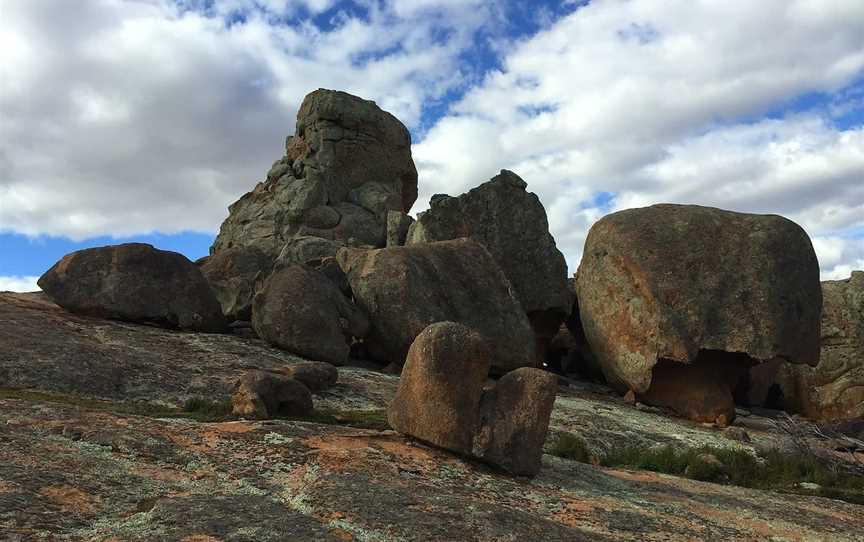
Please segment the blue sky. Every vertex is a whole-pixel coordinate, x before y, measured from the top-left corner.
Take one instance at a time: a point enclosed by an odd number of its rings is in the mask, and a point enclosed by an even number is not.
[[[841,278],[864,265],[864,5],[860,0],[774,0],[694,3],[688,0],[603,0],[588,2],[444,0],[222,0],[10,0],[0,16],[0,120],[0,289],[32,289],[36,278],[65,253],[82,248],[133,240],[184,253],[192,259],[204,255],[230,204],[255,184],[280,155],[302,96],[318,87],[342,89],[373,100],[402,119],[412,132],[421,193],[413,212],[421,212],[434,192],[461,193],[507,167],[519,173],[546,206],[553,235],[575,271],[589,226],[610,211],[662,202],[697,203],[742,211],[783,214],[805,227],[814,242],[824,278]]]

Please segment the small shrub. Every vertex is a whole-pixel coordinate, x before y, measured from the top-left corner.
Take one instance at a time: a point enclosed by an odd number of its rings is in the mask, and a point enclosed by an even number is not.
[[[591,463],[592,457],[583,439],[570,433],[564,432],[559,432],[558,437],[548,452],[554,456],[585,463]]]
[[[192,417],[201,421],[215,421],[227,419],[230,415],[232,411],[232,404],[230,400],[217,401],[213,401],[197,396],[188,399],[184,404],[182,410],[185,412],[193,415]]]

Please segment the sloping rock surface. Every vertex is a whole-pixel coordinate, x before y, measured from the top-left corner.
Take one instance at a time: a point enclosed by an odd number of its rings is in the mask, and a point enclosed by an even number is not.
[[[822,282],[823,298],[821,356],[819,364],[815,367],[796,366],[785,364],[780,367],[777,382],[782,390],[784,406],[790,410],[801,413],[811,418],[825,420],[850,420],[864,418],[864,271],[854,271],[849,279]]]
[[[294,421],[206,423],[120,414],[75,404],[77,397],[112,398],[119,409],[128,400],[180,405],[192,394],[227,400],[234,380],[248,367],[276,369],[302,360],[259,341],[224,335],[188,333],[70,314],[38,294],[0,294],[0,392],[13,387],[71,393],[73,397],[29,400],[0,398],[0,533],[9,540],[255,541],[274,540],[484,541],[501,540],[816,540],[859,541],[864,530],[862,507],[824,498],[796,496],[698,482],[646,472],[605,469],[544,455],[541,473],[531,481],[498,474],[483,466],[417,443],[395,433]],[[775,443],[781,436],[771,431],[747,428],[753,443],[734,442],[716,430],[638,409],[615,398],[607,389],[583,384],[560,388],[551,417],[551,432],[565,431],[583,436],[592,449],[603,451],[630,445],[721,446],[746,449]],[[314,398],[316,409],[381,411],[394,396],[398,377],[352,367],[342,367],[337,384]]]
[[[502,170],[499,175],[458,197],[438,195],[433,200],[429,210],[419,214],[417,220],[410,228],[406,244],[411,244],[448,240],[466,237],[474,240],[485,246],[512,284],[515,295],[527,313],[548,312],[555,314],[546,327],[537,331],[549,338],[554,335],[563,320],[570,312],[573,301],[567,285],[567,266],[563,255],[557,248],[549,230],[545,209],[535,194],[526,191],[527,184],[514,172]],[[536,322],[547,321],[538,317]]]
[[[861,540],[864,518],[859,506],[813,497],[802,497],[696,482],[652,473],[605,469],[547,457],[540,475],[531,481],[499,475],[447,453],[408,441],[399,434],[291,421],[203,423],[125,416],[48,404],[40,405],[9,399],[0,401],[4,419],[0,433],[0,531],[21,540],[111,540],[156,541],[227,540],[235,541],[292,540],[464,541],[520,540],[574,541],[669,540]]]
[[[82,314],[208,332],[220,332],[225,330],[226,324],[218,301],[200,270],[184,256],[178,253],[159,250],[147,244],[130,243],[81,250],[66,255],[37,280],[40,288],[58,304],[71,311]]]
[[[342,248],[336,257],[346,274],[357,303],[369,316],[372,326],[367,339],[370,353],[378,360],[402,365],[413,341],[425,327],[436,322],[449,321],[463,324],[478,331],[491,342],[493,354],[493,368],[501,372],[535,364],[532,330],[521,306],[512,293],[511,285],[487,250],[477,242],[467,239],[454,240],[374,250]]]
[[[589,232],[577,277],[577,290],[581,320],[586,336],[610,383],[643,394],[651,384],[653,367],[662,359],[682,364],[694,363],[703,351],[744,353],[754,363],[780,358],[793,362],[816,364],[819,358],[819,320],[822,303],[817,260],[808,236],[799,226],[780,216],[743,214],[705,207],[678,205],[657,205],[610,214],[598,221]]]

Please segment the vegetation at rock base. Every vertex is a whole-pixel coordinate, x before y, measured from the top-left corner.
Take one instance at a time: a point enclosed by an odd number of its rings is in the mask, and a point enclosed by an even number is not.
[[[816,456],[800,452],[786,452],[775,449],[756,455],[745,449],[729,449],[717,447],[679,448],[669,445],[658,447],[627,447],[616,450],[603,457],[595,457],[590,454],[585,443],[580,437],[567,433],[560,433],[556,443],[547,450],[551,455],[587,463],[594,463],[606,467],[645,470],[710,482],[766,490],[815,495],[837,499],[856,504],[864,504],[864,476],[834,468]],[[812,489],[801,487],[804,483],[819,486]]]
[[[549,454],[566,459],[572,460],[585,463],[591,463],[592,457],[584,441],[579,437],[570,433],[564,432],[558,432],[554,441],[550,448],[546,450]]]
[[[96,411],[161,418],[181,418],[204,422],[226,420],[230,411],[230,401],[226,413],[224,404],[195,399],[189,399],[183,409],[156,403],[108,401],[81,397],[62,393],[23,389],[5,388],[0,388],[0,399],[15,399],[33,402],[45,402],[59,404]]]
[[[231,415],[232,405],[230,400],[218,401],[213,401],[198,397],[192,397],[185,402],[183,406],[183,411],[191,414],[195,414],[205,418],[211,417],[215,420],[226,419]]]
[[[96,411],[160,418],[180,418],[203,422],[216,422],[237,419],[231,414],[232,406],[230,400],[214,401],[200,397],[191,397],[179,408],[154,403],[136,402],[119,402],[85,398],[61,393],[22,389],[0,388],[0,399],[15,399],[33,402],[48,402]],[[390,428],[386,418],[386,411],[382,409],[372,410],[322,410],[314,411],[309,417],[275,418],[375,430],[386,430]]]
[[[381,409],[377,410],[317,410],[302,420],[329,425],[338,425],[350,427],[374,430],[386,430],[390,429],[387,419],[386,410]]]

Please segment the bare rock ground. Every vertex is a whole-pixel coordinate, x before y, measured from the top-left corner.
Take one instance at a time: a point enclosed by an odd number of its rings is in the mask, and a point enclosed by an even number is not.
[[[531,480],[503,475],[483,465],[418,443],[389,430],[358,429],[301,420],[207,422],[122,414],[120,406],[134,401],[179,406],[192,397],[227,400],[234,381],[246,368],[278,368],[302,360],[257,341],[229,335],[197,334],[81,317],[67,313],[38,294],[0,293],[0,389],[27,388],[65,395],[55,399],[0,399],[0,540],[222,540],[226,541],[307,540],[479,540],[864,540],[864,508],[835,500],[704,483],[650,472],[608,469],[545,455],[539,475]],[[561,430],[579,435],[598,452],[633,443],[670,443],[735,447],[762,446],[782,438],[765,423],[764,430],[748,428],[752,443],[732,441],[716,428],[669,417],[622,400],[604,388],[583,383],[560,388],[552,415],[550,440]],[[358,367],[341,367],[338,384],[314,396],[316,410],[381,412],[395,392],[398,378]],[[119,408],[94,409],[61,397],[104,398]]]

